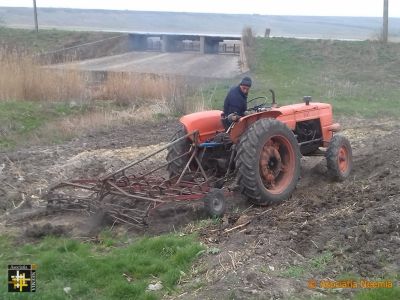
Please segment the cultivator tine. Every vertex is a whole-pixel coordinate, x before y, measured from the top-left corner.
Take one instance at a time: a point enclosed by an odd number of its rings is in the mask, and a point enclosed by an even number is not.
[[[160,166],[154,169],[153,169],[142,175],[140,175],[144,177],[149,175],[155,172],[156,171],[161,169],[169,165],[170,163],[179,159],[186,156],[186,155],[190,154],[192,148],[186,152],[170,161],[168,161]]]
[[[136,223],[132,223],[128,221],[123,219],[116,216],[112,216],[116,221],[121,223],[125,223],[127,224],[138,228],[142,228],[144,224],[143,222],[143,225],[138,222],[136,225]]]
[[[182,137],[170,143],[151,153],[140,159],[135,161],[120,169],[110,174],[103,178],[102,179],[102,180],[106,180],[136,165],[146,160],[167,149],[172,145],[177,143],[191,136],[197,137],[196,136],[198,135],[198,131],[194,131],[190,133],[189,133]]]

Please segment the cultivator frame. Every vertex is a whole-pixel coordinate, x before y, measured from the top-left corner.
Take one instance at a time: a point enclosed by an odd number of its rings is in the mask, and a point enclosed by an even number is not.
[[[115,219],[116,222],[125,223],[136,226],[146,225],[146,219],[152,210],[166,203],[198,200],[203,199],[216,183],[224,179],[218,178],[212,175],[207,175],[202,165],[201,160],[197,154],[201,150],[197,145],[199,134],[197,130],[181,137],[138,160],[133,162],[114,172],[98,179],[80,179],[62,182],[52,187],[46,197],[49,209],[80,210],[85,209],[90,213],[94,213],[100,210]],[[192,142],[189,150],[181,155],[143,173],[128,173],[135,167],[178,143],[185,139],[190,139]],[[187,155],[189,158],[181,173],[171,178],[154,176],[154,172]],[[223,201],[223,199],[213,199],[217,201]],[[195,164],[197,168],[192,170]]]

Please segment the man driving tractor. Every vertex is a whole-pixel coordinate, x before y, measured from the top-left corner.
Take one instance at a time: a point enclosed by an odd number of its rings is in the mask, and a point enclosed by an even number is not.
[[[250,77],[245,77],[241,80],[240,84],[230,89],[224,101],[223,116],[223,121],[225,129],[229,128],[233,121],[237,121],[240,117],[244,116],[247,109],[247,98],[250,88],[252,84],[252,81]]]

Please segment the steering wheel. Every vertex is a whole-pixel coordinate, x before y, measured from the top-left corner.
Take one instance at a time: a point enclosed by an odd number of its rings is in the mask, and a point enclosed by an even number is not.
[[[261,111],[262,108],[269,108],[273,107],[266,101],[268,100],[266,96],[260,96],[253,98],[247,102],[247,104],[251,103],[253,101],[259,99],[264,99],[264,102],[260,104],[259,104],[247,109],[248,110],[252,110],[257,112]]]

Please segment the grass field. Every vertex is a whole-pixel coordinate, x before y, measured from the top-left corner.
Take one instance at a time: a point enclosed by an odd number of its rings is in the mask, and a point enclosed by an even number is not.
[[[0,101],[0,127],[1,131],[0,138],[0,148],[8,148],[16,146],[16,144],[22,142],[22,140],[28,137],[33,133],[38,134],[38,130],[50,122],[59,119],[74,115],[81,115],[86,113],[88,109],[87,105],[72,106],[67,103],[63,102],[46,103],[29,101]]]
[[[396,117],[400,115],[400,44],[393,44],[383,45],[377,42],[366,41],[360,42],[317,40],[306,40],[274,38],[270,39],[257,39],[256,65],[252,73],[254,85],[250,92],[249,99],[255,96],[269,95],[268,89],[272,88],[276,92],[278,104],[289,104],[303,101],[302,97],[306,95],[312,96],[314,101],[327,102],[334,106],[334,112],[338,115],[379,118],[384,117]],[[215,108],[221,107],[226,91],[231,84],[238,84],[232,81],[225,85],[218,88],[213,104]]]
[[[41,241],[34,243],[28,243],[22,246],[17,240],[4,236],[0,236],[0,261],[2,266],[6,266],[11,263],[26,264],[37,264],[37,290],[35,294],[20,294],[8,293],[4,269],[0,278],[0,299],[35,299],[51,300],[56,299],[158,299],[165,293],[173,291],[175,285],[185,274],[194,259],[203,252],[203,247],[196,240],[194,236],[165,235],[159,237],[143,238],[131,242],[125,237],[114,238],[110,232],[103,232],[95,242],[80,242],[76,240],[62,238],[48,237]],[[148,284],[161,282],[163,289],[158,291],[146,291]],[[63,288],[71,288],[66,293]]]
[[[257,65],[254,71],[255,75],[255,86],[254,93],[266,93],[267,88],[273,88],[277,94],[278,102],[284,104],[302,101],[302,96],[309,95],[316,101],[332,103],[337,114],[352,115],[363,117],[395,117],[400,115],[400,87],[399,83],[400,73],[400,44],[383,45],[377,42],[366,41],[362,42],[329,41],[321,40],[271,39],[259,39],[257,49]]]

